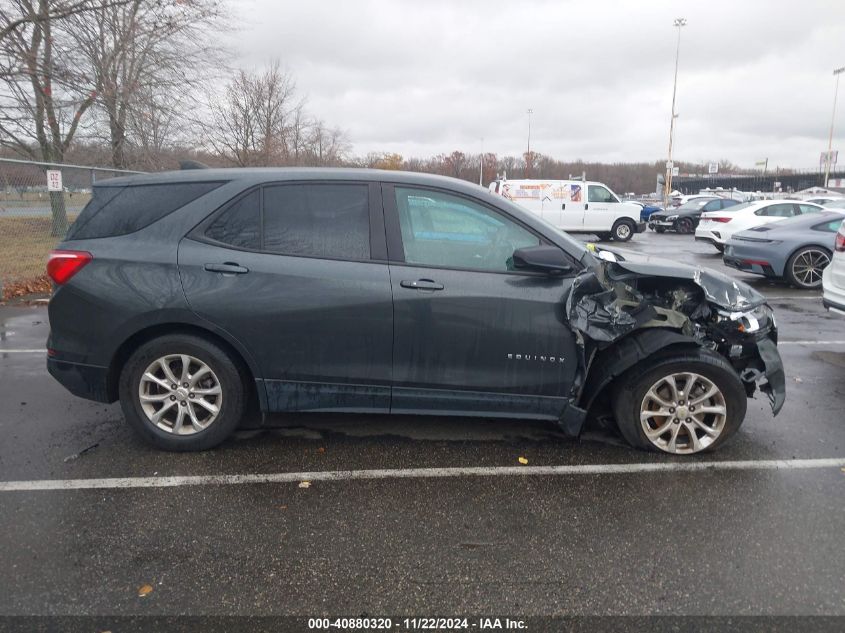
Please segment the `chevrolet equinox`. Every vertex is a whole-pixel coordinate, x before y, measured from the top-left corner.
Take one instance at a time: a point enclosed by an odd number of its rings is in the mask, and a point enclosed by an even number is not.
[[[127,421],[144,439],[165,450],[207,450],[231,434],[251,406],[263,412],[308,411],[457,415],[551,420],[570,435],[578,435],[588,415],[614,417],[622,435],[635,447],[689,455],[721,446],[743,422],[748,398],[761,389],[776,415],[784,403],[785,385],[774,316],[764,297],[748,286],[713,271],[612,250],[590,248],[505,199],[464,181],[430,175],[354,169],[196,169],[106,180],[94,186],[92,198],[47,263],[55,287],[49,306],[48,370],[71,393],[100,402],[120,402]]]

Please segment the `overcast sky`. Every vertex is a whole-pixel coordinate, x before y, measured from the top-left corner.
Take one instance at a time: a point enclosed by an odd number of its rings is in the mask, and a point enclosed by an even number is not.
[[[673,18],[684,17],[689,21],[681,35],[675,156],[679,160],[728,159],[746,167],[767,157],[773,166],[814,167],[826,148],[834,93],[833,69],[845,65],[845,0],[624,1],[372,0],[338,1],[230,0],[241,22],[234,44],[244,68],[259,68],[276,57],[294,75],[300,90],[307,95],[310,112],[347,131],[356,154],[391,150],[407,156],[426,156],[458,149],[470,153],[487,151],[518,154],[526,150],[527,108],[533,108],[531,143],[533,150],[564,160],[634,161],[666,158],[676,38]],[[844,80],[833,144],[845,153],[845,84]]]

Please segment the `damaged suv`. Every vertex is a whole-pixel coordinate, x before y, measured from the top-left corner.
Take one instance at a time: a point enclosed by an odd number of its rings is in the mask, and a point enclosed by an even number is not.
[[[688,455],[720,447],[742,424],[748,399],[759,387],[777,415],[784,402],[785,386],[774,317],[762,294],[723,275],[680,264],[591,249],[505,199],[463,181],[420,174],[344,169],[198,169],[104,180],[47,264],[55,286],[49,309],[48,370],[73,394],[103,402],[120,401],[127,421],[143,437],[164,450],[201,450],[222,442],[252,409],[264,412],[307,411],[457,415],[553,420],[572,436],[579,434],[588,415],[613,415],[623,436],[635,447]]]

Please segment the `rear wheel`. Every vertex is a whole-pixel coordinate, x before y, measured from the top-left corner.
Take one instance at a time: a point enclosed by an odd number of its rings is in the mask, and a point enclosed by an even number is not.
[[[713,243],[713,245],[719,253],[723,253],[724,251],[724,245],[722,244],[717,243]]]
[[[224,350],[203,338],[189,335],[167,335],[145,343],[132,354],[124,366],[120,380],[120,401],[126,420],[143,439],[162,449],[176,451],[194,451],[208,449],[220,443],[237,427],[245,411],[245,391],[244,380],[237,366]]]
[[[689,234],[693,232],[694,228],[692,219],[688,218],[680,218],[676,223],[676,231],[681,234]]]
[[[800,249],[791,255],[786,265],[785,273],[789,282],[795,286],[804,289],[819,288],[822,283],[822,272],[831,262],[831,253],[822,247],[814,246],[808,246]]]
[[[622,376],[616,387],[614,395],[614,413],[621,433],[634,447],[676,454],[693,454],[718,448],[739,428],[745,416],[747,405],[746,392],[738,375],[724,358],[700,348],[642,362]]]
[[[658,233],[663,233],[666,231],[665,227],[654,227],[654,230]]]
[[[629,241],[633,236],[636,231],[636,226],[631,220],[625,219],[617,220],[613,226],[611,232],[611,236],[614,241],[620,241],[622,242]]]

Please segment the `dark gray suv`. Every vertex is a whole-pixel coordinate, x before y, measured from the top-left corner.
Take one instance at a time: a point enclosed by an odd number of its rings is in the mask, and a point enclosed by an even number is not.
[[[553,420],[577,436],[588,414],[614,417],[623,435],[635,446],[685,455],[718,447],[741,425],[747,400],[758,387],[769,396],[775,415],[783,404],[785,387],[774,318],[763,297],[750,287],[710,271],[586,246],[501,197],[463,181],[420,174],[349,169],[235,169],[182,171],[108,180],[95,186],[93,197],[47,264],[55,286],[49,309],[48,370],[73,394],[103,402],[120,400],[127,420],[141,436],[165,450],[195,450],[213,447],[230,434],[251,406],[264,412],[309,411],[459,415]]]

